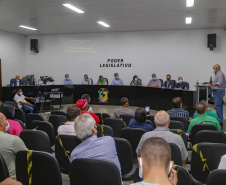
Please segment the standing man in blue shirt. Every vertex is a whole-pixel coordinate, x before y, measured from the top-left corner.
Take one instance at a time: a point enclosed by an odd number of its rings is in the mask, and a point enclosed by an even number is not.
[[[221,127],[222,129],[223,125],[223,98],[225,95],[226,81],[224,73],[221,70],[221,68],[219,64],[217,64],[213,66],[213,71],[215,75],[215,76],[211,84],[208,84],[208,86],[210,86],[213,92],[214,104],[216,111],[216,112],[218,116]]]
[[[115,79],[113,79],[111,85],[124,85],[123,81],[121,81],[123,80],[119,78],[119,74],[117,73],[114,74]]]
[[[70,78],[69,80],[69,75],[67,74],[66,73],[65,78],[62,83],[64,85],[73,85],[73,82]]]
[[[175,87],[176,89],[180,89],[183,90],[181,89],[188,90],[189,89],[188,84],[188,83],[183,82],[183,80],[182,76],[179,76],[178,78],[178,82]]]
[[[92,85],[91,79],[89,79],[87,73],[86,75],[85,73],[84,78],[81,83],[83,85]]]

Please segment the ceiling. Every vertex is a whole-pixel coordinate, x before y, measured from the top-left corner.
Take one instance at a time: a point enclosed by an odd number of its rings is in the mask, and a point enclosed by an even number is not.
[[[68,0],[0,0],[0,30],[10,32],[26,35],[55,34],[78,33],[114,32],[160,30],[171,30],[194,29],[203,29],[222,28],[226,27],[226,0],[195,0],[195,5],[191,8],[186,8],[186,4],[185,0]],[[64,3],[70,3],[86,12],[83,14],[79,14],[63,6]],[[37,31],[30,31],[17,27],[20,25],[24,25],[34,27],[38,29]],[[185,16],[192,16],[193,20],[192,24],[188,25],[185,24]],[[106,28],[96,23],[101,20],[104,21],[112,27]]]

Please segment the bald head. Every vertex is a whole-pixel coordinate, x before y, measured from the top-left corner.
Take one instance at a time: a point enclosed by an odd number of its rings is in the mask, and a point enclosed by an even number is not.
[[[216,73],[217,72],[221,70],[221,68],[219,64],[215,64],[213,67],[213,69]]]
[[[158,126],[163,127],[164,126],[168,126],[170,119],[169,118],[169,114],[165,111],[161,110],[163,111],[156,112],[158,113],[155,115],[155,121],[154,121],[157,127]]]

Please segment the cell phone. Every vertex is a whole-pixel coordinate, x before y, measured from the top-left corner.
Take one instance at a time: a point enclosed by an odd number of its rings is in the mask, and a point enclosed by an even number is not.
[[[172,161],[170,161],[169,172],[168,171],[168,175],[169,177],[173,166],[172,163]]]
[[[147,111],[149,114],[150,110],[150,107],[149,106],[145,106],[146,113]]]
[[[143,172],[142,159],[140,157],[139,161],[140,159],[139,172],[139,176],[142,180],[143,176]]]

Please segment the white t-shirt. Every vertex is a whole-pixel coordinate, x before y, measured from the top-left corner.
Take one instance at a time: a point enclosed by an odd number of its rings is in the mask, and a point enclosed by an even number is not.
[[[20,101],[24,102],[28,102],[25,100],[25,96],[22,94],[23,95],[18,95],[16,92],[16,96],[15,94],[14,99],[17,103],[18,108],[22,108],[22,105],[18,102],[22,102]]]
[[[74,121],[69,121],[64,125],[62,125],[58,127],[58,135],[77,135],[75,134],[74,125]]]

